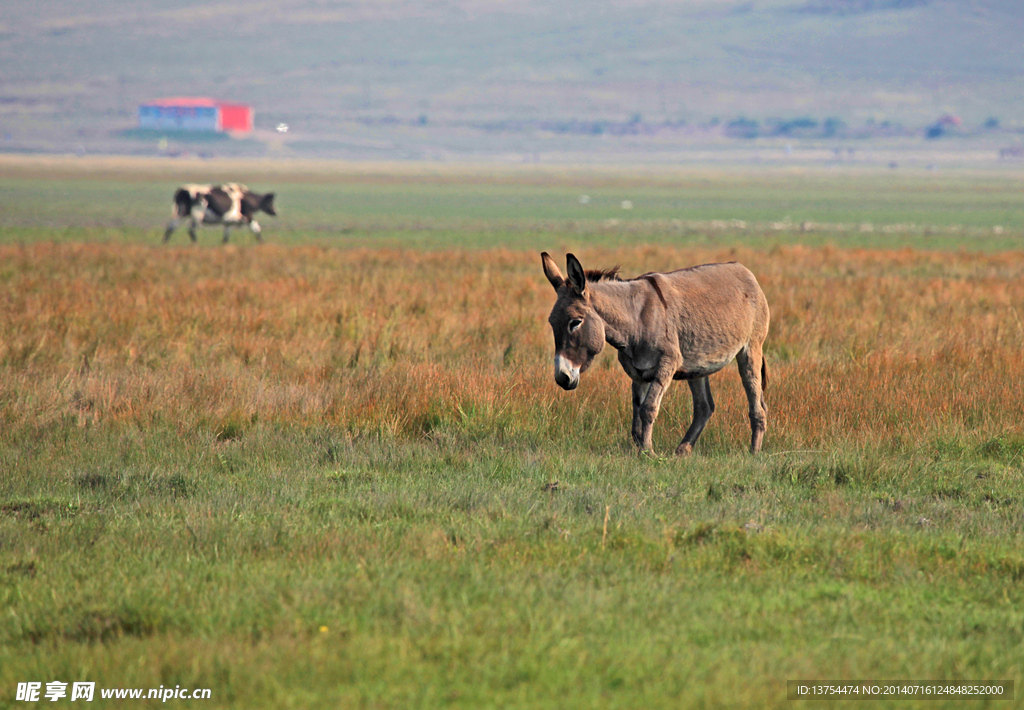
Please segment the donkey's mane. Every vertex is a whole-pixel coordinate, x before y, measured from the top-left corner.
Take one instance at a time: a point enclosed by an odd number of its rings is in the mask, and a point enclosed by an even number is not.
[[[587,282],[614,281],[622,281],[619,276],[620,266],[616,266],[611,268],[602,270],[596,269],[591,269],[585,270],[585,274]]]
[[[615,266],[607,269],[588,269],[584,271],[587,282],[616,281],[623,281],[619,274],[621,267]],[[717,266],[721,263],[711,263],[692,266],[674,270],[664,274],[673,274],[685,271],[691,271],[701,269],[712,266]],[[633,281],[642,279],[650,281],[661,294],[653,277],[658,272],[648,272],[628,280]],[[737,262],[733,261],[724,263],[733,264]]]

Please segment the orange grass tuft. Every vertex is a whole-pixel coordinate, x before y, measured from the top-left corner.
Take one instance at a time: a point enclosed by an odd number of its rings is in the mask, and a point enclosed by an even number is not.
[[[535,254],[505,250],[432,252],[267,247],[210,249],[37,244],[0,247],[0,416],[6,427],[31,428],[73,420],[78,425],[166,422],[185,430],[241,422],[325,423],[356,433],[420,437],[448,427],[484,436],[583,437],[598,447],[626,446],[628,382],[608,349],[573,395],[558,391],[551,374],[552,339],[546,318],[554,298]],[[918,447],[943,437],[986,437],[1021,432],[1024,354],[1024,259],[1019,253],[993,255],[788,248],[765,251],[642,246],[580,253],[588,269],[622,263],[624,276],[712,261],[741,260],[756,274],[769,299],[773,320],[767,346],[770,372],[768,449],[862,445]],[[705,445],[742,449],[747,433],[744,401],[734,366],[712,379],[719,412],[707,431]],[[659,449],[675,445],[689,419],[689,396],[684,386],[669,393],[656,434]]]

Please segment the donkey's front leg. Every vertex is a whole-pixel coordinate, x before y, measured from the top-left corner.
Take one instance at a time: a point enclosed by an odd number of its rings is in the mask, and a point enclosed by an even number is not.
[[[631,387],[632,395],[632,422],[631,433],[634,444],[643,450],[643,442],[644,438],[643,429],[643,425],[640,414],[640,409],[646,398],[650,388],[650,383],[634,380]]]
[[[632,436],[634,442],[641,452],[650,452],[652,448],[652,435],[653,425],[660,409],[661,400],[671,381],[671,377],[646,382],[634,380],[632,386],[633,415]]]

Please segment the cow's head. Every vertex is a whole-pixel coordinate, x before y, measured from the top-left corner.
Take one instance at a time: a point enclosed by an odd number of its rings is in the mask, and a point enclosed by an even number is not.
[[[277,216],[274,204],[275,193],[270,193],[261,196],[255,193],[245,192],[241,199],[241,210],[244,215],[251,216],[260,211],[262,211],[272,216]]]
[[[274,205],[274,201],[275,193],[268,193],[261,198],[259,205],[259,209],[272,216],[276,216],[276,211]]]

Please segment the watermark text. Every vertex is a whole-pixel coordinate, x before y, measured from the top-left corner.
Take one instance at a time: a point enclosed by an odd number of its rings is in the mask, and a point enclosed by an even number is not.
[[[14,700],[29,702],[49,701],[56,702],[62,700],[92,702],[96,696],[102,699],[116,699],[159,700],[164,703],[170,700],[195,700],[210,699],[212,694],[211,689],[205,688],[183,688],[179,685],[172,687],[159,686],[158,688],[114,688],[102,687],[97,690],[95,682],[77,682],[69,683],[57,680],[48,682],[39,681],[18,683]]]

